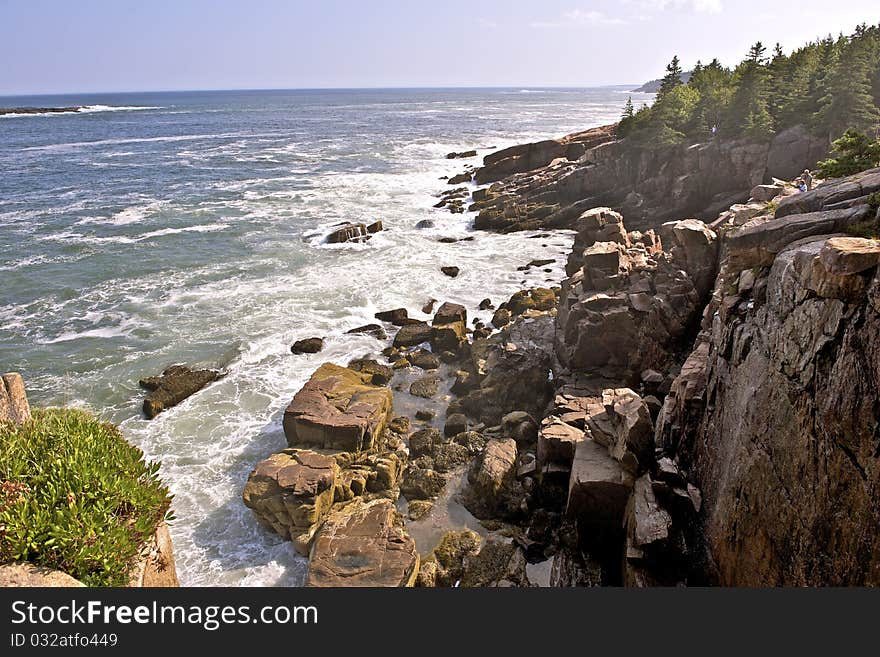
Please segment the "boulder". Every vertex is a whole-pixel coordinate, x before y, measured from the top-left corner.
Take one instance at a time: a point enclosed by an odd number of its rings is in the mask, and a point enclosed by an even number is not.
[[[496,310],[492,317],[491,324],[496,328],[502,328],[508,325],[511,319],[511,312],[505,308],[501,308]]]
[[[467,340],[466,309],[462,305],[446,302],[436,312],[432,322],[432,333],[431,342],[436,351],[446,351],[457,352]]]
[[[763,184],[754,187],[750,193],[751,200],[759,202],[768,202],[772,200],[777,196],[783,192],[784,188],[782,184]]]
[[[366,225],[362,223],[353,223],[334,229],[326,238],[326,243],[342,243],[350,241],[363,241],[369,238]]]
[[[347,501],[359,496],[367,494],[376,494],[394,500],[399,496],[399,488],[401,479],[405,466],[405,462],[398,452],[390,451],[375,453],[363,453],[343,468],[340,473],[334,496],[335,501]]]
[[[672,526],[672,519],[669,513],[659,505],[655,496],[651,476],[647,473],[635,481],[626,512],[626,528],[629,535],[631,545],[640,550],[646,549],[666,541],[669,537]]]
[[[412,365],[424,370],[434,370],[439,368],[440,364],[440,359],[430,351],[422,349],[420,349],[408,354],[407,358]]]
[[[538,426],[536,422],[530,414],[524,411],[513,411],[502,416],[501,427],[502,435],[514,439],[518,445],[535,445],[538,435]]]
[[[19,373],[5,373],[0,380],[0,422],[11,422],[15,424],[20,424],[30,421],[31,414],[23,379]]]
[[[405,416],[397,416],[392,419],[388,426],[391,431],[403,435],[408,434],[411,428],[411,421],[409,417]]]
[[[316,536],[311,551],[306,587],[400,587],[413,585],[419,570],[419,557],[414,541],[406,532],[402,518],[390,500],[382,499],[366,502],[358,499],[333,512],[328,518]]]
[[[420,468],[411,464],[406,470],[400,488],[401,493],[409,500],[425,500],[436,498],[442,491],[447,483],[444,475],[431,468]]]
[[[415,229],[427,229],[435,227],[434,221],[426,219],[416,222]]]
[[[335,458],[306,450],[287,449],[259,463],[251,473],[243,493],[244,504],[254,511],[260,524],[292,542],[299,553],[307,555],[313,535],[330,510],[334,500],[334,493],[340,474]]]
[[[674,239],[674,244],[670,244],[668,248],[676,261],[681,262],[685,270],[690,276],[697,291],[701,298],[705,297],[713,287],[717,265],[718,242],[716,233],[707,227],[702,221],[691,219],[674,222],[671,227],[671,232]]]
[[[451,185],[466,183],[470,182],[472,179],[472,173],[468,172],[463,172],[463,173],[455,175],[449,178],[447,182]]]
[[[441,473],[449,473],[459,466],[471,460],[472,454],[468,447],[457,443],[446,442],[435,446],[431,453],[430,457],[434,470]]]
[[[441,266],[441,272],[447,276],[454,278],[458,276],[460,272],[459,268],[455,266]]]
[[[361,326],[346,331],[346,334],[368,334],[379,340],[383,340],[387,339],[387,335],[383,327],[377,324],[369,324]]]
[[[338,449],[355,452],[371,448],[382,434],[392,415],[393,394],[389,388],[372,385],[373,375],[359,372],[330,363],[325,363],[316,371],[305,385],[295,396],[285,411],[283,421],[284,432],[290,446],[313,446],[326,449]]]
[[[609,454],[608,449],[591,438],[586,438],[576,443],[571,473],[566,510],[567,515],[576,519],[594,533],[599,540],[618,535],[623,525],[624,514],[633,486],[633,477]]]
[[[457,414],[452,414],[448,416],[444,425],[444,436],[451,437],[467,431],[467,427],[468,423],[465,415],[459,413]]]
[[[432,329],[427,323],[421,322],[403,325],[395,336],[393,343],[394,347],[408,347],[431,341]]]
[[[475,157],[477,154],[477,150],[467,150],[469,151],[457,152],[451,152],[446,155],[446,159],[458,159]]]
[[[144,378],[138,382],[140,386],[150,391],[143,403],[143,410],[148,419],[152,419],[161,412],[176,405],[214,381],[222,377],[222,373],[216,370],[194,370],[184,365],[175,365],[164,370],[161,376]]]
[[[417,586],[430,586],[453,587],[459,583],[464,574],[464,561],[470,557],[476,557],[480,550],[481,538],[477,533],[469,529],[464,529],[459,531],[449,531],[445,533],[438,544],[421,566]]]
[[[388,385],[393,377],[393,368],[382,364],[373,359],[360,358],[350,361],[347,366],[350,369],[371,376],[370,382],[375,385],[380,386]]]
[[[324,347],[324,341],[322,338],[314,337],[296,341],[291,347],[291,352],[296,355],[307,354],[312,354],[320,352]]]
[[[383,225],[382,221],[376,221],[366,226],[366,232],[369,234],[374,234],[383,230]]]
[[[584,430],[571,425],[554,416],[543,419],[538,438],[537,456],[539,468],[543,471],[552,465],[557,465],[567,470],[571,469],[577,444],[584,439]]]
[[[451,323],[456,322],[461,322],[466,323],[467,319],[467,312],[464,306],[455,303],[445,302],[437,309],[432,322],[434,325]]]
[[[0,565],[0,587],[11,587],[46,588],[50,587],[63,588],[72,588],[85,587],[86,585],[64,572],[40,566],[27,562],[12,562]]]
[[[430,513],[433,508],[434,504],[432,501],[424,500],[413,500],[407,503],[407,516],[409,520],[417,521],[423,519]]]
[[[378,312],[373,316],[379,320],[389,322],[396,326],[403,326],[408,318],[408,312],[406,308],[399,308],[391,310]]]
[[[838,275],[857,274],[875,268],[880,262],[880,240],[854,237],[833,237],[826,240],[819,255],[822,265],[829,273]]]
[[[468,474],[469,488],[464,499],[467,508],[478,517],[486,518],[501,512],[507,504],[508,490],[516,478],[517,444],[512,438],[492,439],[487,442],[480,458],[476,461]]]
[[[429,374],[414,381],[410,386],[409,391],[412,395],[428,399],[433,397],[438,393],[440,380],[438,376],[434,374]]]
[[[414,432],[409,438],[409,443],[410,453],[412,457],[416,457],[429,454],[432,452],[435,446],[443,442],[441,432],[434,428],[428,428]]]
[[[605,389],[602,394],[602,401],[609,424],[605,423],[596,416],[587,417],[587,427],[594,439],[608,446],[612,457],[619,461],[634,472],[643,471],[653,465],[654,455],[654,429],[649,409],[640,396],[629,388]],[[609,427],[614,431],[610,436],[607,432]]]

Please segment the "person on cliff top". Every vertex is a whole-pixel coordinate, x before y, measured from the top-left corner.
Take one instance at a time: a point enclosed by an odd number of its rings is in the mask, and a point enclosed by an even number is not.
[[[802,177],[798,177],[795,181],[795,185],[801,193],[807,191],[807,188],[806,183]]]
[[[805,182],[806,191],[810,191],[812,189],[813,179],[809,170],[810,169],[805,169],[800,178]]]

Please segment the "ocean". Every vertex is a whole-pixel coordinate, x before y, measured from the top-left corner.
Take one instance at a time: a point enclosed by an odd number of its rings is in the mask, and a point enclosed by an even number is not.
[[[618,120],[628,95],[622,87],[597,89],[321,90],[144,93],[0,98],[0,107],[88,106],[87,112],[0,117],[0,371],[21,371],[33,406],[81,406],[120,426],[128,439],[163,464],[161,474],[174,493],[172,536],[181,585],[299,585],[308,565],[286,542],[259,527],[240,497],[247,475],[258,461],[286,446],[280,422],[284,407],[321,361],[347,363],[351,358],[380,351],[386,344],[366,335],[346,335],[348,329],[375,321],[374,312],[403,306],[415,317],[428,298],[464,303],[472,315],[488,320],[492,311],[477,312],[476,305],[486,296],[499,303],[524,286],[559,284],[572,237],[564,231],[536,240],[531,233],[500,235],[472,231],[473,216],[432,208],[448,177],[479,160],[447,160],[447,152],[476,149],[481,156],[508,145],[567,134]],[[175,363],[224,368],[227,376],[150,422],[139,413],[144,393],[136,382]],[[322,239],[339,221],[378,221],[386,228],[365,244],[327,245]],[[310,357],[290,354],[293,340],[325,335],[326,350]],[[553,266],[522,272],[516,268],[536,258],[555,258]],[[462,274],[453,279],[439,272],[442,265],[459,266]],[[439,237],[470,235],[476,239],[444,245]],[[434,220],[433,229],[415,229],[421,219]],[[632,93],[637,104],[652,96]]]

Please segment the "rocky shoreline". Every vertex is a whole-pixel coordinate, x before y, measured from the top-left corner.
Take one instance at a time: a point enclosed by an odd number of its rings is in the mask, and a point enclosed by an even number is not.
[[[24,107],[0,108],[0,116],[4,115],[19,114],[34,114],[57,113],[75,113],[84,109],[84,106],[70,106],[68,107]]]
[[[879,169],[821,184],[806,194],[784,181],[822,157],[828,144],[795,127],[764,143],[721,141],[656,152],[632,149],[607,126],[563,138],[504,149],[446,182],[479,184],[442,192],[436,207],[477,212],[474,228],[486,230],[575,230],[564,279],[557,286],[523,289],[496,307],[487,298],[477,310],[494,309],[491,324],[469,323],[467,307],[431,299],[421,309],[432,321],[413,320],[405,307],[376,313],[376,324],[359,327],[388,346],[342,366],[323,363],[285,409],[283,425],[288,447],[255,465],[242,496],[263,527],[282,536],[310,560],[308,586],[397,586],[796,585],[880,583],[880,517],[877,512],[880,366]],[[320,352],[324,342],[316,336],[293,344],[292,355]]]

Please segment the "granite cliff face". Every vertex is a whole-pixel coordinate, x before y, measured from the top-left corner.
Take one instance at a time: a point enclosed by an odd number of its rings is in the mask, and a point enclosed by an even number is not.
[[[880,230],[876,191],[880,191],[880,169],[823,184],[806,194],[782,184],[754,188],[747,206],[734,206],[713,222],[717,232],[695,220],[664,223],[655,230],[626,232],[621,215],[605,207],[582,212],[556,319],[557,394],[542,423],[537,449],[543,487],[567,482],[566,514],[577,523],[580,549],[603,563],[604,581],[636,586],[702,583],[742,586],[795,585],[875,585],[880,583],[880,308],[880,240],[853,236]]]
[[[495,183],[474,195],[473,210],[480,211],[475,224],[477,228],[506,231],[541,228],[570,228],[583,211],[605,205],[624,214],[630,229],[656,228],[661,222],[689,217],[711,220],[722,210],[745,199],[752,188],[773,178],[791,179],[826,154],[829,145],[800,126],[785,130],[769,141],[715,140],[696,145],[654,149],[636,148],[626,140],[615,139],[615,126],[606,126],[559,139],[518,146],[486,156],[483,167],[476,170],[475,179],[478,184]]]
[[[695,347],[667,397],[657,425],[657,442],[702,490],[704,507],[691,533],[699,542],[694,562],[710,581],[726,585],[880,585],[880,512],[878,506],[880,464],[880,241],[847,235],[877,227],[877,206],[868,204],[870,194],[880,190],[880,170],[874,170],[781,200],[774,216],[731,232],[723,242],[721,271]]]

